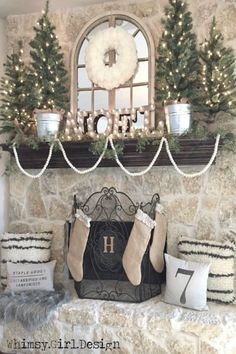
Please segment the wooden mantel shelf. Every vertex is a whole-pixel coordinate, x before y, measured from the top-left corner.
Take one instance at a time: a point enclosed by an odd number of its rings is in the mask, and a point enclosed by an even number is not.
[[[208,163],[213,153],[215,144],[215,139],[200,140],[198,139],[180,139],[180,148],[179,152],[172,152],[173,157],[178,165],[203,165]],[[97,161],[98,156],[92,154],[89,150],[90,142],[64,142],[63,145],[69,159],[73,165],[79,168],[87,168],[92,166]],[[125,141],[124,153],[120,159],[125,167],[145,166],[146,167],[150,164],[157,150],[158,146],[148,145],[143,153],[138,153],[136,150],[137,143],[133,140]],[[26,146],[21,146],[17,149],[20,162],[23,168],[28,169],[41,169],[45,163],[49,152],[49,146],[45,143],[40,144],[38,151]],[[60,151],[54,151],[48,168],[69,168]],[[161,152],[155,164],[156,166],[166,166],[171,164],[164,145]],[[117,164],[115,160],[103,159],[98,167],[117,167]],[[13,155],[13,150],[6,146],[3,146],[3,150],[9,150]],[[220,140],[219,148],[223,145],[223,141]]]

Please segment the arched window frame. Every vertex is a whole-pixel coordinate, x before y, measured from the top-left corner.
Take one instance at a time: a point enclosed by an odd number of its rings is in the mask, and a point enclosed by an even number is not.
[[[107,20],[112,21],[117,17],[121,18],[135,24],[141,31],[147,43],[148,51],[148,60],[149,64],[148,69],[148,104],[150,105],[154,104],[155,84],[155,47],[153,39],[151,34],[149,30],[145,24],[136,16],[127,12],[120,12],[108,12],[101,16],[98,16],[92,19],[85,25],[76,38],[75,43],[72,50],[71,57],[71,86],[70,93],[71,91],[70,109],[73,116],[76,116],[78,107],[77,106],[77,96],[78,74],[77,65],[79,52],[83,42],[87,34],[95,27],[101,23]],[[150,116],[150,128],[155,128],[155,112],[153,111]],[[112,110],[113,106],[108,108]]]

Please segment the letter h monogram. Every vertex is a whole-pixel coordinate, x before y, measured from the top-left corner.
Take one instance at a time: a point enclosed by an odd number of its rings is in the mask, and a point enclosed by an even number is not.
[[[114,253],[114,236],[103,236],[104,242],[104,246],[103,253]]]

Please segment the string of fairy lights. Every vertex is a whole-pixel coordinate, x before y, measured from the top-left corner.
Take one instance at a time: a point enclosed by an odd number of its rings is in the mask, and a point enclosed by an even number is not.
[[[72,140],[76,137],[77,140],[81,140],[85,134],[92,138],[100,138],[95,128],[95,120],[103,116],[107,118],[107,127],[102,135],[105,136],[111,135],[115,138],[122,138],[127,137],[132,138],[136,136],[134,121],[135,121],[137,112],[144,114],[144,123],[140,135],[144,135],[148,133],[150,129],[150,115],[155,109],[155,104],[142,107],[117,109],[107,110],[109,109],[103,109],[91,111],[77,111],[76,116],[69,113],[67,117],[65,131],[62,136],[62,140]],[[211,107],[216,103],[220,103],[220,94],[218,91],[221,84],[225,89],[224,96],[230,96],[231,92],[227,84],[228,76],[222,72],[220,66],[214,65],[215,74],[212,78],[212,82],[216,84],[213,90],[215,94],[213,103],[210,96],[210,92],[207,76],[208,75],[207,64],[202,65],[202,81],[207,97],[205,103]],[[47,89],[52,92],[55,92],[55,86],[59,81],[55,68],[58,64],[57,59],[52,66],[47,63],[47,58],[43,56],[42,60],[50,75],[50,78],[47,83]],[[39,93],[38,98],[38,106],[42,105],[43,97],[42,92],[45,87],[41,81],[41,86],[39,83],[44,77],[35,71],[32,74],[37,78],[34,84]],[[169,63],[172,54],[171,50],[167,48],[167,40],[170,35],[174,39],[174,33],[166,29],[163,31],[163,38],[161,42],[162,47],[168,50],[165,60]],[[175,17],[176,25],[180,27],[184,24],[186,14],[180,11],[177,13],[168,13],[166,18],[170,19]],[[213,53],[208,46],[210,42],[206,41],[202,45],[207,52],[209,60],[213,55],[217,55],[219,60],[222,56],[220,49]],[[49,33],[49,37],[39,50],[43,54],[45,48],[50,48],[51,44],[50,40],[58,39],[57,35],[53,33]],[[23,116],[29,120],[31,118],[29,113],[23,109],[19,113],[16,108],[14,113],[16,118]],[[41,26],[46,29],[49,25],[47,16],[43,16],[40,21],[37,22],[37,26]],[[174,78],[174,74],[180,74],[184,79],[185,75],[184,71],[185,67],[184,65],[179,73],[180,69],[176,67],[175,72],[170,71],[169,74]],[[176,45],[182,47],[187,30],[181,32]],[[49,98],[47,104],[43,104],[42,109],[48,109],[48,105],[55,109],[54,99]],[[164,123],[160,122],[157,130],[160,135],[164,133],[163,129]],[[21,70],[22,59],[20,55],[19,62],[15,67],[16,72]],[[11,84],[8,89],[3,92],[6,95],[11,94],[13,88]],[[165,87],[168,91],[166,99],[171,98],[171,89],[168,85]],[[179,2],[184,9],[185,3],[176,0],[172,0],[173,5]],[[4,109],[7,111],[10,105],[9,101]],[[19,119],[19,124],[24,125],[25,121]],[[29,96],[29,93],[22,92],[22,96]],[[214,38],[216,41],[220,35],[216,33]],[[172,87],[177,90],[177,85],[175,82]],[[20,48],[20,54],[23,55],[23,48]],[[228,103],[229,108],[232,104],[231,100]],[[12,119],[14,115],[9,115],[8,118]],[[180,97],[180,92],[178,92],[176,97]],[[45,15],[45,9],[41,12]],[[41,65],[39,69],[45,69]],[[29,127],[32,123],[26,123]],[[216,27],[212,28],[215,32]],[[9,83],[6,79],[5,84]],[[221,68],[224,70],[225,66]]]
[[[42,57],[42,61],[46,65],[40,64],[39,68],[42,70],[47,70],[47,74],[50,78],[45,82],[43,76],[34,69],[32,64],[30,68],[26,68],[22,59],[24,52],[23,46],[21,46],[17,54],[14,55],[14,64],[10,69],[15,71],[11,74],[16,78],[18,84],[22,84],[21,93],[17,92],[15,93],[19,102],[25,100],[25,108],[18,109],[17,107],[13,110],[9,108],[12,106],[11,101],[15,89],[17,88],[14,82],[11,78],[5,80],[5,86],[1,93],[8,98],[3,106],[9,120],[14,122],[16,127],[30,127],[35,126],[35,120],[32,114],[32,109],[27,109],[30,105],[30,99],[34,100],[35,108],[40,107],[43,109],[57,109],[54,100],[49,97],[46,103],[43,91],[45,90],[54,94],[57,84],[60,84],[55,68],[57,68],[58,62],[54,57],[50,66],[48,63],[46,57]],[[38,48],[43,55],[45,49],[50,47],[51,44],[49,39],[53,40],[58,39],[58,36],[53,33],[48,33],[49,37],[43,46],[45,47]],[[47,19],[43,17],[41,20],[43,28],[47,26]],[[30,83],[27,91],[25,90],[24,83],[26,82]],[[59,43],[54,43],[57,49],[59,49]],[[40,22],[38,21],[36,26],[40,26]],[[32,79],[32,74],[35,79]],[[28,101],[26,102],[27,97]],[[43,11],[44,15],[45,11]]]
[[[54,61],[53,65],[47,65],[47,67],[44,67],[40,66],[40,70],[47,69],[48,74],[50,74],[50,78],[47,82],[47,90],[51,91],[53,94],[55,91],[55,85],[60,81],[58,76],[56,75],[55,68],[58,64],[58,60],[54,60]],[[55,109],[56,108],[55,103],[53,99],[48,99],[47,104],[48,105],[44,104],[42,106],[43,109],[48,109],[49,106],[50,108]],[[41,19],[42,25],[43,27],[47,27],[49,25],[48,18],[45,16],[46,12],[45,10],[42,10],[43,17]],[[53,33],[49,33],[49,38],[47,38],[53,40],[55,39],[59,39],[57,35]],[[38,95],[38,106],[40,107],[42,103],[43,99],[43,95]],[[34,71],[34,73],[35,77],[41,79],[39,80],[43,80],[43,79],[42,75],[38,75],[37,71]],[[45,88],[42,84],[40,88],[38,88],[39,94],[41,94]],[[50,48],[51,42],[50,44],[48,40],[44,43],[46,48]],[[47,60],[45,56],[44,58],[43,56],[42,60],[46,65]],[[40,47],[40,53],[44,54],[44,48]],[[57,42],[53,44],[59,49],[59,45]],[[37,88],[39,85],[36,79],[35,87]],[[38,21],[36,22],[37,26],[40,26],[40,22]]]
[[[22,126],[26,125],[30,126],[29,120],[31,119],[31,114],[24,108],[19,109],[15,107],[13,112],[11,114],[11,102],[7,101],[8,102],[4,102],[3,106],[9,120],[13,120],[16,119],[17,123]],[[22,58],[22,56],[24,52],[23,48],[21,47],[19,51],[19,56],[15,55],[14,58],[15,64],[13,67],[16,76],[19,76],[19,82],[22,86],[21,89],[21,93],[17,95],[20,101],[21,98],[25,99],[25,98],[30,96],[30,93],[25,91],[23,85],[25,81],[25,69],[24,64]],[[2,91],[2,94],[11,98],[13,93],[17,89],[15,83],[8,79],[5,79],[4,84],[5,82],[5,87]]]
[[[109,143],[114,153],[116,162],[125,173],[131,176],[141,176],[148,172],[154,165],[164,144],[170,160],[177,172],[184,176],[189,178],[199,176],[206,172],[213,162],[217,154],[220,136],[217,136],[213,154],[208,164],[200,172],[192,174],[187,174],[180,170],[176,164],[171,153],[167,139],[164,136],[164,122],[160,121],[155,131],[151,131],[151,118],[154,114],[155,110],[155,104],[153,104],[137,107],[114,109],[106,109],[102,108],[98,110],[88,111],[77,111],[75,114],[70,112],[67,114],[65,128],[63,134],[53,142],[49,150],[49,154],[43,169],[36,175],[32,175],[25,171],[21,166],[15,144],[13,148],[18,166],[23,173],[32,178],[40,178],[48,166],[51,159],[54,145],[57,141],[64,158],[69,166],[77,173],[82,174],[93,171],[99,164],[104,156]],[[114,143],[114,139],[135,138],[138,133],[139,137],[152,135],[160,140],[158,149],[153,159],[149,165],[144,171],[138,172],[130,172],[124,167],[119,159]],[[32,71],[35,78],[34,87],[38,90],[37,105],[46,110],[49,108],[56,108],[55,101],[50,97],[45,101],[44,91],[46,87],[49,94],[55,92],[56,86],[60,81],[56,71],[56,67],[60,61],[55,60],[49,63],[44,49],[51,47],[51,42],[59,38],[54,34],[49,32],[49,36],[39,49],[39,58],[41,59],[40,70],[47,72],[48,76],[46,81],[44,76],[44,72],[40,74],[36,70]],[[105,137],[105,143],[104,148],[95,165],[87,170],[79,170],[69,161],[61,141],[81,140],[86,136],[96,140]],[[209,85],[209,72],[207,64],[202,64],[202,82],[206,96],[205,104],[211,107],[220,102],[220,90],[221,86],[225,89],[223,95],[226,97],[231,95],[231,91],[229,83],[229,76],[223,71],[227,68],[218,64],[214,64],[214,74],[211,78],[212,85]],[[172,95],[171,89],[177,91],[177,97],[176,101],[181,98],[176,77],[178,76],[182,78],[186,78],[186,64],[172,69],[168,73],[173,79],[171,84],[165,83],[165,87],[161,87],[161,90],[167,92],[165,96],[166,100],[171,99]],[[184,13],[167,13],[167,19],[174,19],[180,34],[176,41],[177,48],[183,46],[187,36],[188,26],[186,30],[180,30],[188,19],[189,13],[184,14]],[[161,42],[161,46],[166,52],[165,61],[167,63],[174,59],[172,51],[168,46],[168,42],[169,38],[175,38],[175,34],[165,28]],[[210,61],[214,57],[220,62],[222,55],[221,50],[211,50],[210,41],[205,41],[202,45],[203,50],[207,53],[207,57]],[[23,73],[22,62],[23,48],[20,51],[19,61],[15,66],[15,71]],[[106,123],[103,133],[98,132],[97,125],[100,118],[105,118]],[[43,17],[36,25],[50,29],[49,23],[47,17]],[[138,113],[143,116],[143,125],[140,130],[135,125]],[[15,120],[20,114],[30,120],[30,116],[27,111],[23,109],[20,113],[15,108]],[[3,94],[10,95],[15,87],[6,80],[5,83],[8,87]],[[184,9],[185,3],[178,0],[171,0],[174,5],[177,1]],[[22,97],[30,96],[30,92],[22,92]],[[56,43],[54,48],[59,49],[59,43]],[[228,106],[232,106],[232,101],[228,100]],[[214,39],[217,40],[219,35],[216,33]],[[19,124],[25,125],[24,119]],[[9,102],[4,109],[8,110]],[[24,82],[23,75],[20,83]],[[14,118],[10,114],[9,119]],[[215,26],[212,31],[216,31]],[[213,98],[211,90],[214,94]]]
[[[169,51],[165,54],[168,54],[165,59],[166,63],[170,62],[171,57],[173,53],[169,50],[168,50],[166,41],[169,35],[170,36],[174,39],[174,33],[169,32],[166,28],[163,33],[163,35],[165,39],[162,39],[161,44],[162,48],[167,50]],[[167,92],[166,100],[170,99],[172,95],[172,93],[170,90],[170,86],[166,83],[165,87],[162,87],[161,90]],[[184,41],[186,33],[184,30],[178,40],[177,45],[179,47],[181,47]],[[178,16],[180,16],[176,19],[176,23],[180,28],[183,24],[183,13],[179,13]],[[172,16],[169,12],[167,15],[167,19],[169,20],[177,14],[173,15]],[[174,79],[174,73],[170,69],[169,75]],[[173,89],[177,89],[177,86],[175,82],[173,85]],[[181,96],[180,92],[177,92],[177,97],[180,98]],[[176,67],[175,72],[177,74],[179,73],[179,69],[177,68]],[[182,79],[186,76],[184,72],[181,75]],[[184,7],[184,2],[181,2],[181,7]],[[182,69],[186,69],[186,65],[184,65]],[[177,1],[173,0],[173,4],[177,3],[175,2]]]
[[[65,131],[62,135],[62,140],[75,140],[73,139],[81,140],[85,134],[92,138],[98,139],[101,135],[106,136],[110,135],[115,138],[121,139],[125,137],[134,138],[136,135],[136,129],[134,125],[137,113],[138,112],[144,116],[144,127],[139,129],[139,136],[147,135],[150,129],[150,114],[155,111],[155,105],[153,104],[132,108],[110,109],[103,109],[95,110],[91,112],[87,111],[78,111],[75,118],[70,112],[67,115]],[[17,125],[25,126],[26,124],[29,128],[33,123],[28,121],[33,120],[30,114],[23,108],[20,113],[16,108],[12,115],[7,115],[10,120],[14,119]],[[107,121],[107,126],[103,134],[97,134],[94,124],[96,118],[100,119],[102,117],[106,117]],[[164,135],[164,122],[160,121],[158,125],[157,131],[152,133],[157,135],[160,137]],[[21,57],[19,57],[19,61],[15,66],[15,72],[24,72],[22,65],[23,62]],[[9,80],[5,80],[5,84],[9,84],[8,90],[4,90],[3,94],[7,95],[11,94],[14,87],[9,82]],[[44,86],[39,87],[39,84],[36,79],[35,86],[41,94]],[[43,95],[39,96],[38,105],[42,103]],[[54,82],[50,81],[52,93],[54,90]],[[21,92],[23,97],[31,95],[29,93]],[[54,72],[49,65],[48,69],[53,76]],[[7,112],[10,102],[7,102],[5,109]],[[24,52],[22,47],[20,50],[20,55],[22,56]],[[48,100],[48,104],[53,104],[52,100]],[[58,82],[58,76],[55,77],[55,82]],[[34,72],[35,77],[38,77],[38,73]],[[42,108],[46,109],[48,108],[45,104]],[[85,130],[85,122],[87,126],[87,133]],[[46,47],[50,44],[46,42]],[[21,83],[25,80],[22,78]],[[39,79],[43,79],[41,75]],[[23,115],[25,119],[22,118]]]
[[[202,67],[202,81],[204,88],[204,90],[208,96],[205,103],[211,107],[220,102],[220,86],[222,85],[225,90],[222,94],[227,97],[231,95],[231,90],[228,89],[226,83],[229,79],[228,75],[223,71],[227,68],[224,64],[221,69],[218,65],[214,65],[213,69],[214,71],[211,78],[212,86],[214,85],[213,92],[213,97],[208,97],[212,94],[209,89],[208,81],[207,77],[208,73],[207,66],[205,63]],[[222,54],[220,50],[216,50],[214,53],[210,48],[210,43],[206,40],[201,46],[207,54],[208,59],[211,59],[214,54],[215,58],[215,61],[220,61]],[[232,100],[228,100],[228,106],[231,107],[232,105]],[[219,34],[215,34],[214,39],[217,40],[220,36]],[[215,26],[211,29],[214,31],[217,31]]]

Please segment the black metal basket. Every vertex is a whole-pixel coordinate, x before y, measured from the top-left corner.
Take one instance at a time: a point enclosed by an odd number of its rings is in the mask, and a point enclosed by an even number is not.
[[[83,269],[84,273],[82,282],[74,282],[77,293],[80,298],[86,298],[132,302],[142,302],[161,293],[161,284],[165,282],[165,270],[161,273],[157,273],[153,268],[149,259],[149,249],[152,241],[152,237],[143,258],[141,266],[142,279],[140,285],[134,286],[129,282],[122,265],[122,258],[133,224],[136,211],[140,208],[151,217],[154,218],[156,203],[159,203],[159,194],[154,194],[150,202],[146,203],[134,203],[127,194],[118,191],[114,188],[108,188],[104,187],[100,192],[95,192],[83,203],[78,201],[74,195],[74,210],[81,209],[88,216],[92,219],[88,241],[84,256],[84,260]]]

